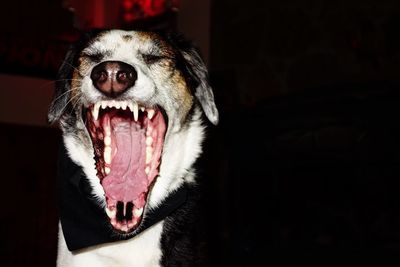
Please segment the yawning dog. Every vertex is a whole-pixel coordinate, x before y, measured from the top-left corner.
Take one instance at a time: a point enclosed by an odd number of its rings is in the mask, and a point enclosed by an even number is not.
[[[218,123],[218,112],[214,102],[213,93],[209,85],[206,67],[197,52],[190,43],[177,35],[135,31],[106,30],[85,34],[68,52],[57,77],[55,96],[49,111],[49,122],[58,121],[62,130],[65,158],[61,157],[59,165],[60,223],[57,266],[196,266],[196,260],[190,250],[196,242],[185,236],[187,230],[194,229],[195,220],[189,218],[195,207],[196,174],[193,166],[200,154],[204,133],[203,113],[213,125]],[[100,236],[106,236],[101,240],[96,240]]]

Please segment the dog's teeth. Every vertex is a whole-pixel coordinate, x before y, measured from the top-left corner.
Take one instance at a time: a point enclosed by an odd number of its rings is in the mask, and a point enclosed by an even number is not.
[[[114,209],[115,210],[110,210],[107,206],[106,209],[106,214],[107,214],[109,218],[114,218],[116,214],[116,210]]]
[[[150,171],[150,167],[148,165],[145,169],[145,173],[148,175]]]
[[[151,136],[147,136],[146,139],[146,144],[147,146],[151,146],[153,142],[153,138]]]
[[[104,170],[104,171],[107,176],[110,172],[110,168],[109,167],[105,167]]]
[[[146,164],[150,163],[151,161],[152,156],[153,152],[153,148],[151,146],[147,146],[146,149]]]
[[[128,102],[127,105],[127,107],[131,110],[129,111],[133,112],[133,103],[132,102]]]
[[[98,118],[100,103],[96,103],[93,108],[92,111],[92,113],[94,120],[97,120]]]
[[[146,136],[151,136],[152,134],[153,128],[149,125],[147,128],[146,132]]]
[[[104,142],[105,146],[110,146],[111,144],[111,137],[108,135],[107,134],[104,138]]]
[[[134,120],[137,121],[138,119],[139,112],[138,109],[138,104],[135,102],[134,101],[132,107],[131,111],[133,112]]]
[[[107,164],[111,164],[111,148],[110,146],[106,146],[104,149],[104,160]]]
[[[155,113],[156,112],[152,109],[148,109],[147,112],[147,116],[149,120],[150,118],[150,121],[153,117]]]
[[[127,102],[125,101],[123,101],[119,104],[121,104],[121,108],[124,110],[126,110],[127,106]]]
[[[111,136],[111,128],[106,126],[104,129],[104,131],[106,135],[107,136]]]
[[[121,107],[121,102],[118,102],[118,100],[115,104],[115,108],[118,109],[122,108]]]
[[[101,108],[104,109],[108,106],[108,102],[106,101],[102,101],[101,104]]]
[[[143,113],[145,111],[145,107],[140,107],[140,109]]]
[[[135,208],[133,212],[134,217],[140,217],[142,215],[143,211],[143,207],[139,209]]]

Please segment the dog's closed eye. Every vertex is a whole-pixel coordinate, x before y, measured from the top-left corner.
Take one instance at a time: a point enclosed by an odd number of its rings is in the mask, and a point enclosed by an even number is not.
[[[92,53],[94,54],[84,53],[83,52],[82,57],[88,58],[91,61],[95,63],[97,63],[101,62],[105,55],[104,54],[99,52],[100,53]]]
[[[149,65],[156,63],[164,59],[167,59],[167,56],[163,55],[151,54],[142,54],[142,57],[145,63]]]

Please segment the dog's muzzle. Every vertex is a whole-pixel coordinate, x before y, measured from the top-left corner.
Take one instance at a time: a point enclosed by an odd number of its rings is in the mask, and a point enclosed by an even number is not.
[[[161,111],[160,107],[147,105],[124,97],[123,93],[133,87],[137,79],[137,73],[134,67],[121,61],[104,61],[93,68],[90,77],[95,88],[102,93],[104,99],[89,105],[84,111],[84,119],[93,144],[97,175],[105,192],[106,204],[106,212],[114,229],[123,233],[130,233],[139,226],[143,216],[147,200],[147,196],[158,174],[167,124],[166,119]]]
[[[109,97],[116,97],[122,94],[129,88],[133,86],[137,78],[137,73],[134,67],[126,63],[118,61],[105,61],[95,66],[92,71],[90,77],[92,79],[94,87],[100,91],[100,92]]]

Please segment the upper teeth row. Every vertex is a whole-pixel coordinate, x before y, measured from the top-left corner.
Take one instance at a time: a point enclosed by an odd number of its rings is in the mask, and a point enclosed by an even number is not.
[[[133,102],[127,101],[118,101],[113,100],[109,101],[101,101],[96,103],[93,108],[92,111],[93,118],[96,120],[98,119],[99,111],[100,108],[104,109],[108,107],[113,108],[126,110],[128,107],[133,114],[134,120],[136,121],[138,120],[139,112],[139,108],[143,113],[146,109],[147,111],[147,115],[150,120],[154,115],[155,111],[154,110],[150,108],[140,107],[139,106],[134,100]]]

